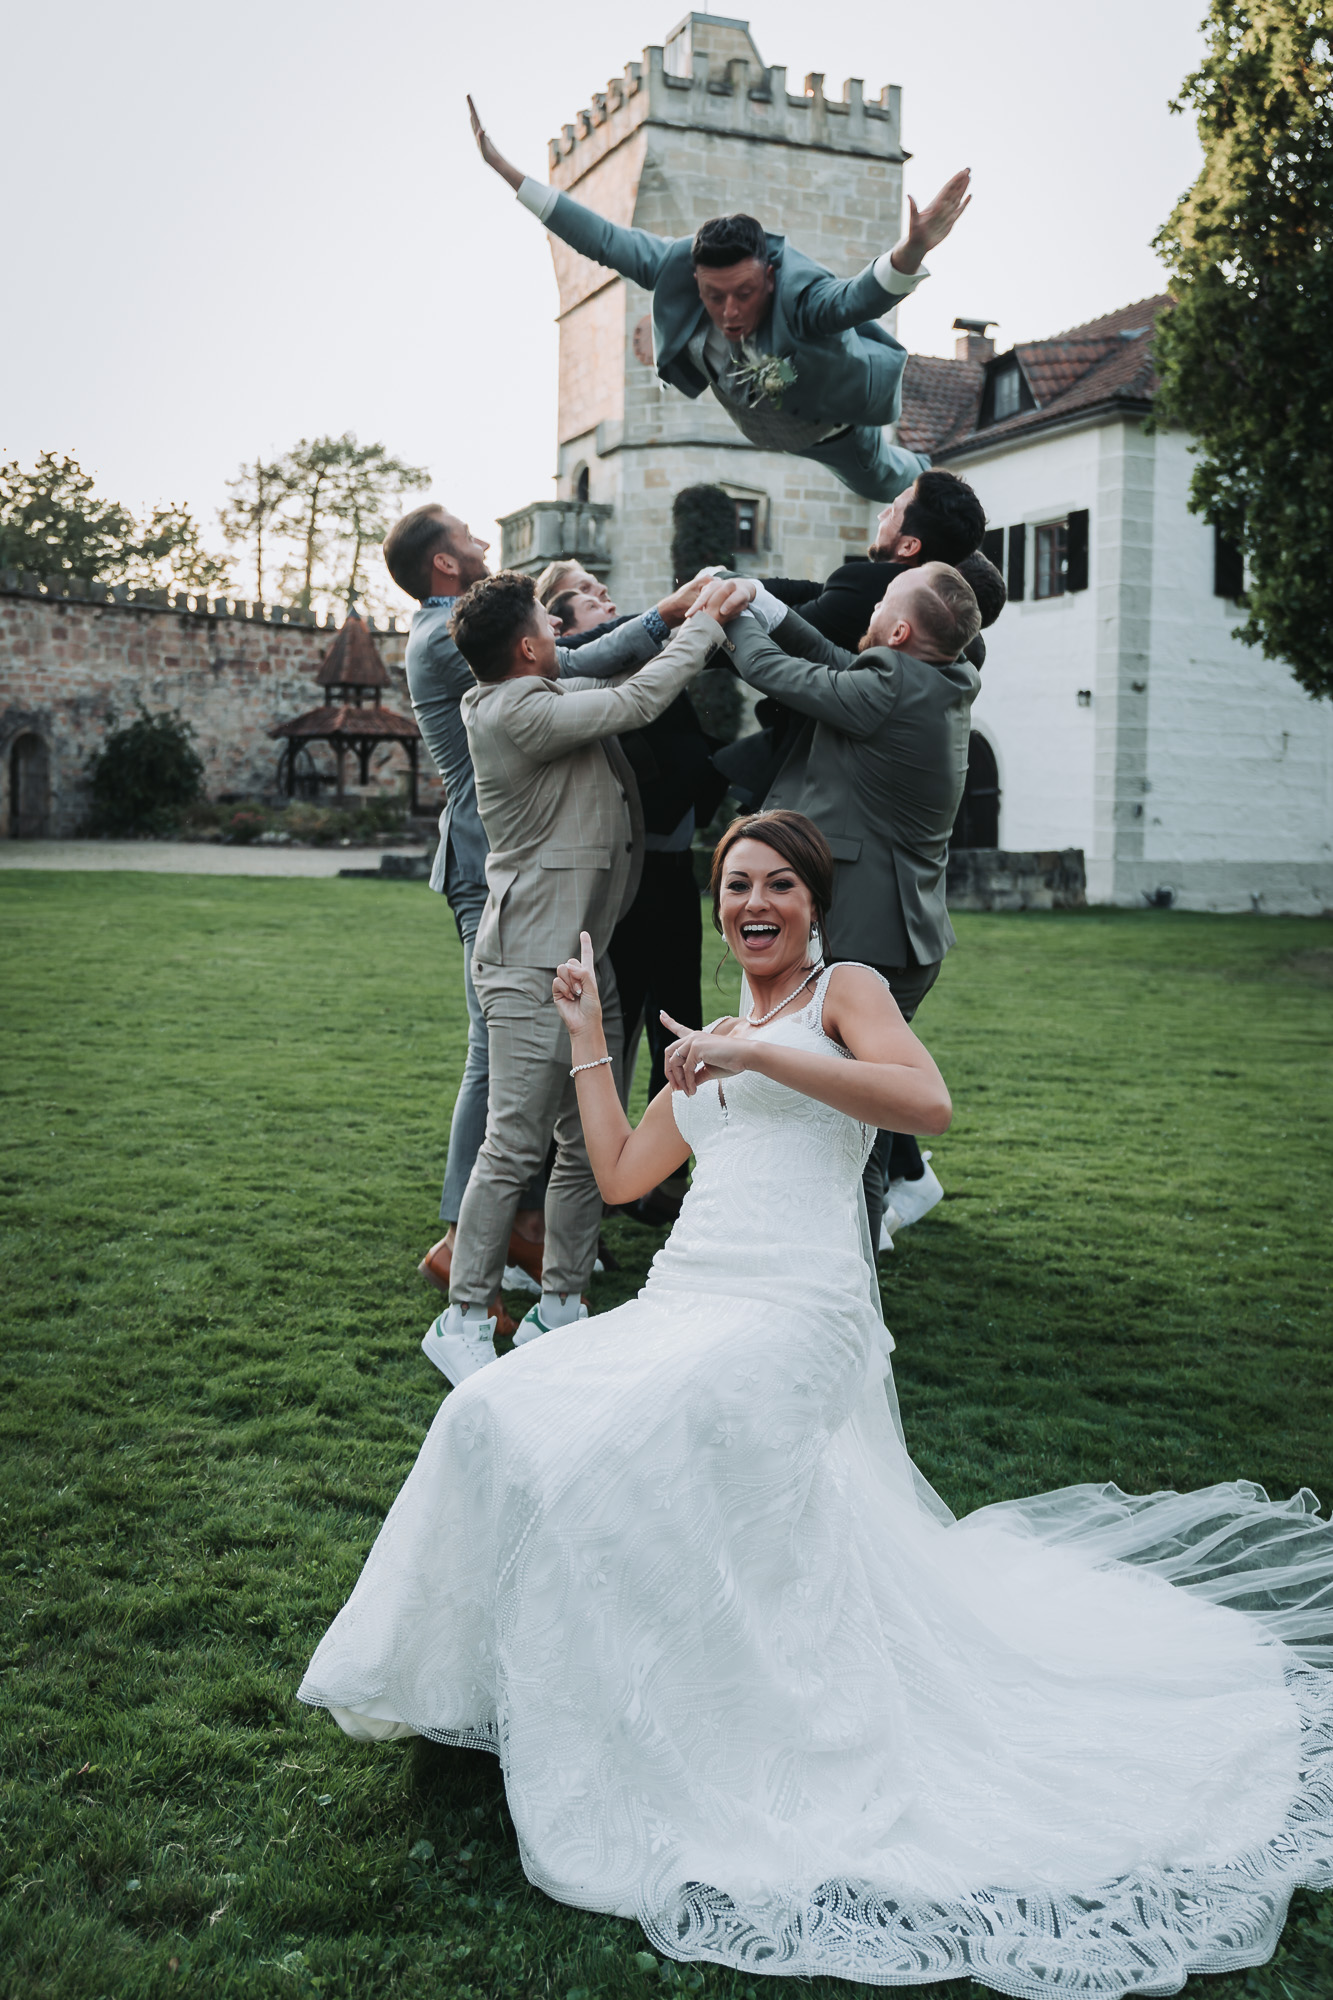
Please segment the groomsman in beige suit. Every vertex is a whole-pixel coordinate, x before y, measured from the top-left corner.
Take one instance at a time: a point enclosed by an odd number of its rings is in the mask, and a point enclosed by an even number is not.
[[[490,1039],[490,1079],[486,1133],[459,1212],[450,1279],[450,1304],[422,1340],[427,1356],[455,1385],[494,1358],[494,1321],[486,1308],[499,1286],[519,1196],[542,1161],[554,1130],[557,1151],[547,1190],[542,1297],[519,1326],[517,1344],[587,1314],[580,1296],[592,1273],[602,1206],[579,1120],[567,1035],[551,997],[554,968],[577,950],[581,929],[593,938],[609,1048],[621,1048],[618,999],[607,953],[613,929],[633,898],[642,868],[643,828],[637,788],[615,735],[642,727],[664,711],[727,639],[721,624],[706,614],[688,618],[656,659],[613,686],[576,677],[559,679],[554,633],[530,577],[503,571],[472,585],[451,620],[454,641],[479,683],[461,701],[486,839],[488,896],[476,937],[471,971]]]

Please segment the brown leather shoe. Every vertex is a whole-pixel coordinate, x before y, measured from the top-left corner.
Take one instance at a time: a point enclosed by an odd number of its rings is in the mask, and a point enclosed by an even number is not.
[[[446,1237],[436,1243],[417,1267],[420,1274],[439,1290],[447,1295],[449,1289],[452,1255],[448,1241]]]
[[[537,1282],[541,1282],[544,1251],[544,1244],[530,1240],[513,1231],[510,1236],[505,1262],[519,1267]]]
[[[512,1337],[517,1329],[518,1323],[506,1310],[501,1296],[498,1292],[489,1309],[495,1317],[494,1339],[512,1341]]]

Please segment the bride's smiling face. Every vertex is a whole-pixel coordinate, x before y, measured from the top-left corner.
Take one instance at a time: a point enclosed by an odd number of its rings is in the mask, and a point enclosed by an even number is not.
[[[741,967],[751,979],[774,980],[807,962],[815,906],[810,892],[791,865],[775,849],[754,838],[737,840],[727,855],[719,892],[718,910],[724,936]]]

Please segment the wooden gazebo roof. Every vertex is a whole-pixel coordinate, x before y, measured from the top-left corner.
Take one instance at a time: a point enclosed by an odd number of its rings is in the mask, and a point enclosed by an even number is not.
[[[392,683],[363,620],[350,613],[315,675],[318,684],[345,697],[275,726],[267,732],[275,739],[287,739],[287,788],[290,794],[295,784],[295,756],[300,745],[317,740],[329,741],[337,759],[339,797],[343,791],[343,760],[349,749],[358,757],[361,784],[368,783],[369,757],[383,743],[402,742],[411,768],[410,807],[415,812],[420,734],[416,722],[381,706],[382,689]]]
[[[390,685],[390,677],[380,658],[369,631],[362,618],[350,613],[316,673],[316,682],[325,687],[343,687],[349,689],[379,689]]]

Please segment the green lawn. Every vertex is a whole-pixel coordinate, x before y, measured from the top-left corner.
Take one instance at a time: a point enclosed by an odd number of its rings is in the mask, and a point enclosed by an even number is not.
[[[310,1650],[347,1591],[438,1405],[442,1385],[416,1346],[433,1305],[413,1266],[433,1237],[447,1121],[465,1039],[459,949],[444,905],[408,883],[0,873],[0,1074],[4,1187],[4,1900],[0,1992],[19,1996],[378,1995],[616,2000],[675,1986],[729,2000],[778,1988],[714,1968],[657,1967],[634,1924],[572,1913],[524,1884],[493,1760],[430,1746],[356,1747],[293,1697]],[[935,1152],[949,1200],[882,1265],[908,1443],[954,1508],[1090,1478],[1146,1490],[1248,1475],[1282,1496],[1304,1483],[1333,1499],[1333,1401],[1326,1334],[1333,924],[1143,912],[959,919],[960,946],[919,1021],[955,1093],[956,1124]],[[1191,1982],[1196,1996],[1323,1996],[1333,1992],[1333,1898],[1300,1898],[1277,1964],[1256,1975]],[[624,1221],[609,1226],[626,1268],[597,1286],[599,1306],[633,1292],[658,1236]],[[928,1990],[943,2000],[980,1991],[965,1982]],[[811,1995],[869,1991],[816,1981]]]

